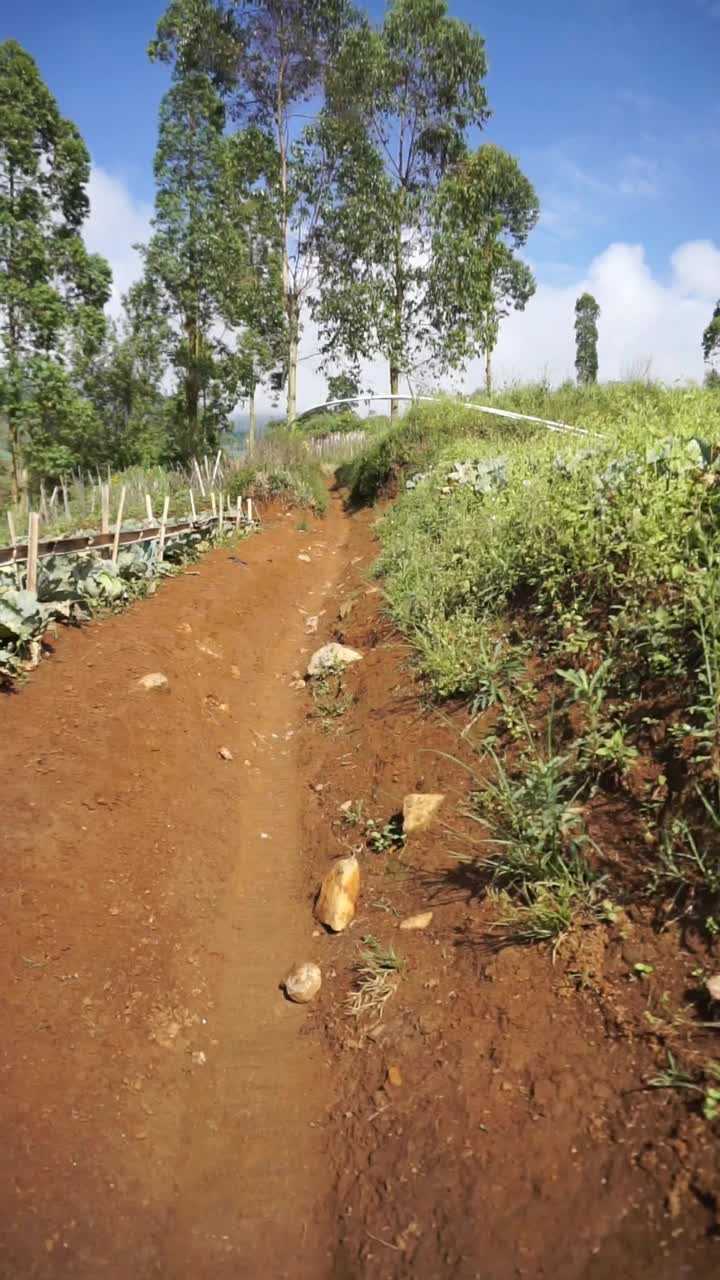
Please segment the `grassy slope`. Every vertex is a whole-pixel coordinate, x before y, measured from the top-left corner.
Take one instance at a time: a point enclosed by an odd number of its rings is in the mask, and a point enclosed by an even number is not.
[[[720,929],[720,746],[716,713],[720,688],[720,460],[720,397],[708,390],[671,390],[640,384],[590,390],[521,388],[497,398],[503,407],[582,425],[603,435],[589,442],[481,417],[450,403],[415,411],[341,472],[355,502],[370,501],[385,488],[399,487],[401,495],[380,524],[382,550],[378,566],[390,610],[415,647],[418,667],[435,698],[461,696],[479,715],[479,783],[468,804],[482,837],[476,863],[508,896],[507,928],[523,938],[558,938],[578,914],[607,910],[608,897],[647,891],[691,916],[711,941]],[[610,875],[611,851],[595,846],[590,814],[599,791],[614,797],[637,836],[639,876]],[[502,471],[481,468],[475,474],[485,491],[447,481],[456,461],[504,462]],[[704,455],[693,440],[699,438],[711,447]],[[407,490],[407,478],[428,473]]]

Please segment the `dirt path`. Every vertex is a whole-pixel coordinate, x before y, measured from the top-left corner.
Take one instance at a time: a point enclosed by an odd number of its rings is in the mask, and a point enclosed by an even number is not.
[[[568,937],[561,949],[490,946],[499,905],[455,856],[469,779],[457,757],[468,709],[447,706],[439,715],[419,700],[403,638],[394,632],[364,571],[374,552],[371,511],[347,518],[336,503],[326,520],[304,530],[296,516],[283,517],[233,553],[223,549],[124,614],[60,636],[56,651],[18,695],[0,698],[0,1280],[560,1280],[708,1280],[718,1274],[720,1203],[716,1131],[680,1091],[645,1089],[681,1033],[700,956],[676,928],[658,934],[642,903]],[[339,936],[315,935],[311,898],[331,856],[359,850],[363,885],[354,926]],[[309,719],[312,700],[291,682],[318,641],[343,638],[365,656],[346,676],[338,715]],[[346,1016],[360,950],[369,936],[400,954],[400,980],[380,1025]],[[445,819],[399,848],[371,849],[346,804],[384,830],[408,791],[444,791]],[[294,959],[317,959],[324,969],[321,997],[305,1010],[286,1004],[277,986]],[[139,693],[137,678],[157,669],[169,676],[169,692]],[[402,918],[430,908],[433,922],[420,932],[400,932]],[[320,614],[317,636],[307,634],[306,616]]]
[[[329,1276],[330,1192],[321,1139],[329,1070],[318,1043],[302,1034],[306,1012],[283,1001],[277,986],[292,960],[311,955],[313,923],[303,889],[300,832],[304,762],[298,759],[293,735],[305,716],[305,699],[290,687],[291,673],[313,647],[303,615],[320,613],[344,566],[348,522],[336,505],[325,522],[299,532],[297,516],[283,518],[233,553],[223,549],[124,614],[60,637],[55,654],[19,694],[1,699],[0,972],[3,1035],[0,1041],[0,1276],[158,1278],[305,1277]],[[168,675],[170,692],[138,693],[136,679],[158,669]],[[227,763],[217,754],[224,745],[234,754]]]

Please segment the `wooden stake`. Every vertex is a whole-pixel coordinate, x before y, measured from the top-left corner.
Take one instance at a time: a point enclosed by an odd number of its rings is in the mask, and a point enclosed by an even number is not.
[[[211,491],[211,506],[213,518],[217,516],[217,512],[216,499],[214,491]]]
[[[12,513],[8,510],[7,515],[7,520],[9,529],[10,541],[13,548],[16,544],[16,536],[14,520]]]
[[[148,492],[145,496],[147,518],[152,524],[154,521],[154,519],[151,496]]]
[[[252,499],[248,496],[247,503],[247,517],[249,522],[252,523],[254,518],[253,515],[253,508]]]
[[[38,513],[29,513],[28,530],[27,575],[26,582],[28,591],[36,592],[37,588],[39,529],[40,518]]]
[[[101,532],[105,534],[109,533],[110,525],[110,487],[108,483],[101,485]]]
[[[219,531],[222,536],[224,525],[224,494],[221,490],[219,497]]]
[[[238,496],[236,506],[235,526],[236,530],[239,530],[241,520],[242,516],[242,498]]]
[[[162,562],[164,552],[166,533],[166,526],[169,508],[169,496],[165,496],[160,525],[159,548],[159,558]]]
[[[62,484],[62,488],[64,507],[65,514],[66,518],[70,519],[70,512],[67,488],[63,480]]]
[[[199,484],[201,494],[204,498],[206,496],[206,492],[202,473],[199,465],[196,458],[194,462],[195,467]]]
[[[118,557],[121,528],[126,495],[126,487],[123,486],[120,493],[114,536],[112,554],[112,562],[117,563]]]
[[[211,483],[214,484],[217,477],[220,464],[222,456],[222,450],[219,450],[216,458],[212,475],[212,479]]]
[[[41,513],[44,519],[49,519],[48,506],[45,493],[44,485],[41,481]]]
[[[194,495],[191,487],[189,491],[190,504],[191,508],[193,522],[196,522],[197,518],[196,508],[195,504]]]

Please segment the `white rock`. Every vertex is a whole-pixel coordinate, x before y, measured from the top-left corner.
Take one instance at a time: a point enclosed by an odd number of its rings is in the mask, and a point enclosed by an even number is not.
[[[218,754],[222,760],[226,761],[232,761],[234,758],[232,753],[229,748],[225,747],[221,747]]]
[[[409,917],[403,920],[398,927],[402,930],[421,930],[427,928],[433,919],[433,911],[427,911]]]
[[[716,974],[706,979],[705,985],[709,995],[713,1001],[720,1001],[720,974]]]
[[[412,793],[405,797],[403,803],[403,829],[405,834],[425,830],[431,823],[441,806],[445,798],[443,794]]]
[[[305,621],[305,628],[306,634],[316,634],[319,626],[319,616],[308,616]]]
[[[323,646],[313,654],[308,665],[307,672],[308,676],[313,677],[328,671],[357,662],[362,660],[362,655],[353,649],[336,642],[332,642]]]
[[[283,986],[288,999],[296,1003],[307,1003],[313,1000],[320,991],[322,983],[321,971],[318,965],[310,962],[294,964],[285,980]]]
[[[360,887],[360,870],[357,858],[352,855],[337,860],[326,874],[322,883],[315,909],[316,916],[319,921],[334,932],[342,932],[353,920]]]
[[[300,553],[297,557],[299,561],[310,563],[311,562],[311,558],[308,554]]]
[[[138,687],[144,690],[164,690],[169,689],[169,680],[162,672],[154,672],[147,675],[138,680]]]

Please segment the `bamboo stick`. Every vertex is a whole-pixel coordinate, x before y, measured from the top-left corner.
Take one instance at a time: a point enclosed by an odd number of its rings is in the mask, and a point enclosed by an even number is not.
[[[189,491],[189,496],[192,515],[193,522],[197,521],[197,516],[194,495],[191,487]]]
[[[154,522],[154,517],[153,512],[151,495],[146,492],[145,499],[147,517],[150,522]]]
[[[108,534],[110,527],[110,486],[104,483],[101,487],[101,533]]]
[[[126,494],[126,487],[123,486],[120,493],[112,552],[112,562],[116,564],[118,559],[119,545]]]
[[[37,588],[38,555],[39,535],[39,528],[40,518],[38,513],[30,512],[28,526],[28,540],[27,573],[26,581],[28,591],[36,592]]]
[[[162,561],[164,555],[164,551],[166,535],[166,529],[169,507],[169,496],[165,496],[160,525],[159,548],[159,560]]]

